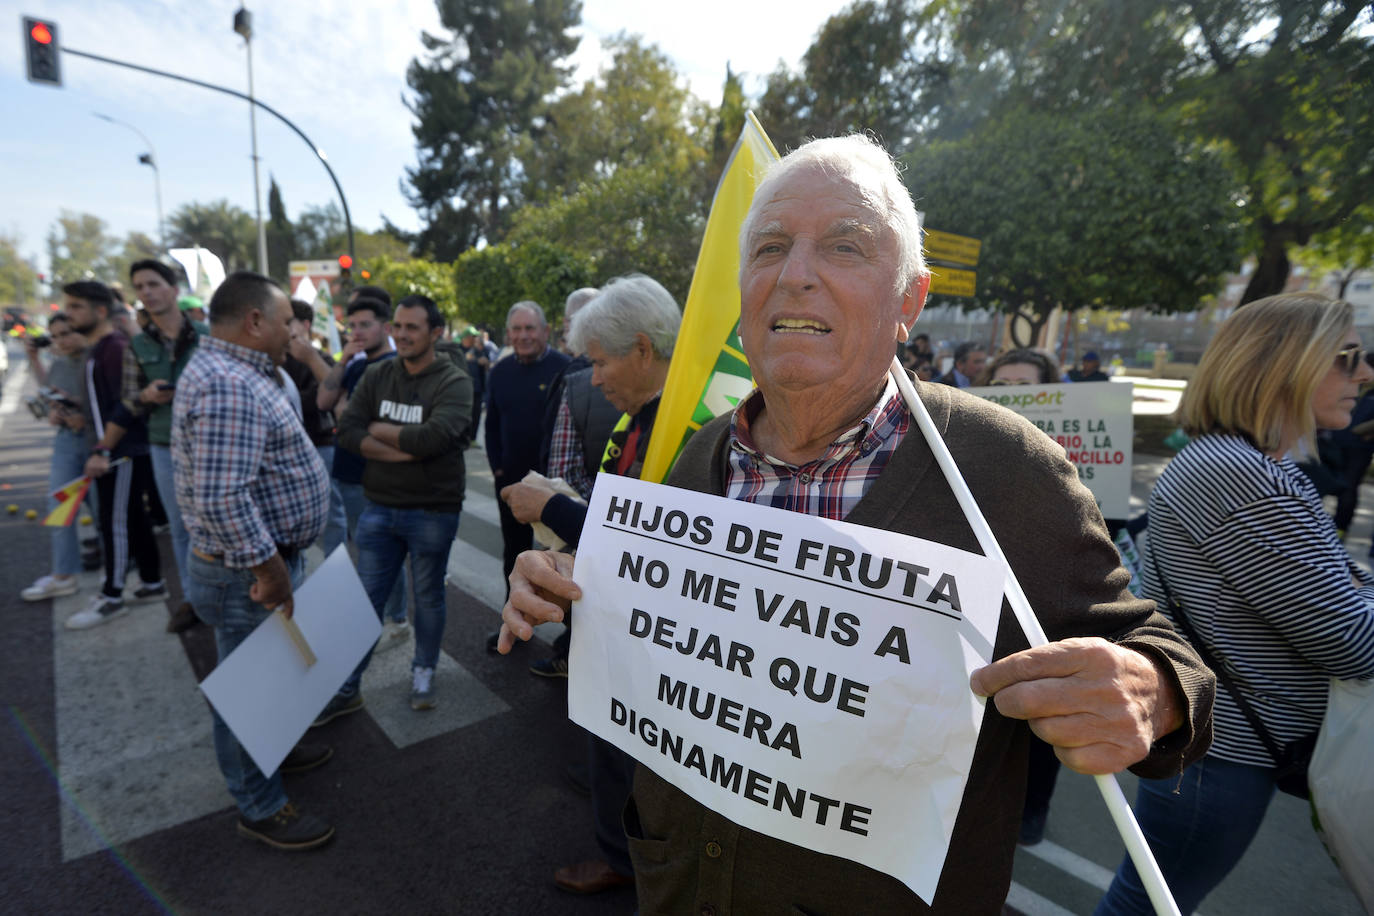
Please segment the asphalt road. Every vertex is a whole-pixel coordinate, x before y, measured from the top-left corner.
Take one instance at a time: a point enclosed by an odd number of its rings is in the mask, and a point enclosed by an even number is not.
[[[545,650],[538,642],[502,659],[484,652],[502,593],[494,495],[479,451],[469,451],[469,497],[450,565],[449,615],[439,678],[441,706],[434,714],[413,714],[404,703],[405,647],[381,653],[364,687],[367,709],[310,734],[334,745],[336,756],[321,769],[287,780],[292,799],[336,824],[336,841],[315,853],[283,854],[240,838],[234,832],[235,813],[214,763],[207,710],[194,685],[214,667],[213,640],[203,627],[179,637],[162,632],[168,609],[179,601],[178,583],[170,602],[137,605],[124,618],[94,630],[69,633],[60,624],[96,588],[93,575],[79,597],[25,604],[17,592],[49,568],[48,534],[19,515],[0,514],[0,615],[7,637],[0,642],[0,813],[0,913],[228,914],[373,913],[632,913],[635,900],[628,890],[583,899],[562,893],[550,881],[556,867],[596,855],[588,801],[565,779],[565,766],[582,755],[583,739],[566,721],[565,682],[531,677],[525,667]],[[1019,851],[1008,911],[1032,914],[1090,913],[1123,848],[1091,779],[1062,773],[1044,844]],[[1207,915],[1269,913],[1358,916],[1360,909],[1320,847],[1299,801],[1280,795],[1245,861],[1202,907]],[[33,385],[13,371],[0,398],[0,503],[41,510],[47,481],[47,427],[30,419],[20,400]],[[1142,501],[1164,460],[1138,456],[1134,496]],[[1353,528],[1362,533],[1374,520],[1366,508]],[[1368,540],[1352,541],[1352,553],[1363,559]],[[1121,778],[1128,798],[1135,794],[1132,778]]]

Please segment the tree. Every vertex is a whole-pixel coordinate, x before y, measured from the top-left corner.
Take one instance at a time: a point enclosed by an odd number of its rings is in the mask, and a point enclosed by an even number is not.
[[[265,231],[269,267],[274,278],[284,283],[289,277],[289,262],[298,258],[295,229],[287,215],[280,187],[273,176],[269,176],[269,189],[268,202],[269,216]]]
[[[587,256],[595,266],[595,274],[603,279],[635,271],[647,274],[665,286],[679,302],[684,302],[692,276],[707,212],[700,190],[700,163],[689,160],[680,162],[663,162],[622,168],[603,180],[584,184],[568,195],[544,206],[523,208],[517,215],[509,240],[516,244],[541,240]]]
[[[129,270],[131,265],[137,261],[150,258],[161,259],[164,255],[157,242],[143,232],[131,231],[120,244],[119,251],[110,257],[110,282],[119,282],[127,287],[129,280]]]
[[[505,326],[506,314],[510,306],[524,298],[508,245],[501,244],[470,249],[459,256],[454,265],[454,273],[458,311],[470,321],[499,329]]]
[[[1098,112],[1090,117],[1024,112],[1007,114],[960,140],[933,143],[904,157],[913,193],[932,227],[982,239],[976,298],[961,303],[1023,316],[1031,328],[1030,338],[1016,341],[1029,346],[1054,309],[1145,307],[1159,312],[1188,311],[1219,287],[1225,273],[1237,267],[1241,232],[1229,174],[1217,157],[1199,145],[1179,142],[1171,125],[1148,110]]]
[[[297,247],[297,257],[303,259],[332,259],[347,250],[347,229],[341,210],[335,202],[331,201],[327,205],[302,208],[295,225]]]
[[[561,318],[566,297],[575,290],[593,284],[595,275],[590,260],[567,249],[540,240],[524,244],[505,243],[465,252],[454,265],[459,311],[467,320],[496,328],[504,328],[508,310],[516,301],[531,300],[542,306],[549,324],[556,324]]]
[[[1358,272],[1374,268],[1374,212],[1357,212],[1346,223],[1324,234],[1296,253],[1295,260],[1316,274],[1333,277],[1336,282],[1338,298],[1344,298],[1350,283]]]
[[[1367,102],[1374,87],[1374,40],[1370,36],[1371,10],[1363,0],[1300,2],[1293,0],[1200,0],[1185,4],[1160,0],[1140,0],[1127,4],[1105,0],[1028,0],[1010,5],[989,0],[968,0],[962,8],[959,28],[964,66],[998,74],[997,106],[1071,111],[1113,104],[1123,98],[1150,98],[1181,113],[1180,129],[1222,151],[1240,189],[1255,268],[1242,302],[1281,291],[1289,273],[1289,252],[1346,223],[1374,193],[1374,112]]]
[[[523,199],[530,202],[554,199],[584,182],[595,182],[611,176],[618,170],[667,159],[698,155],[707,122],[702,106],[686,88],[680,75],[658,47],[644,44],[640,37],[621,34],[605,41],[612,58],[594,79],[550,104],[538,137],[527,137],[520,154]]]
[[[418,259],[393,260],[383,255],[370,258],[363,262],[371,277],[366,282],[378,285],[387,290],[392,296],[394,301],[409,295],[418,294],[427,296],[435,301],[448,320],[456,318],[458,314],[453,265]]]
[[[256,222],[250,214],[225,199],[207,203],[188,202],[173,212],[167,221],[169,245],[173,247],[190,247],[197,245],[208,249],[222,259],[227,270],[256,267]]]
[[[931,52],[945,4],[933,3],[917,8],[907,0],[858,0],[827,20],[804,55],[800,73],[781,66],[770,75],[759,108],[759,119],[780,151],[796,148],[809,137],[835,136],[857,131],[871,131],[894,154],[909,148],[920,124],[919,115],[930,106],[930,92],[942,86],[943,69]]]
[[[105,221],[92,214],[75,212],[63,209],[48,234],[47,240],[52,286],[58,288],[65,284],[84,279],[94,279],[107,282],[119,278],[112,275],[110,255],[115,241],[107,234]]]
[[[561,63],[576,50],[579,39],[569,31],[580,23],[579,0],[436,0],[441,20],[450,36],[421,35],[428,54],[411,62],[406,80],[414,95],[406,102],[417,120],[412,129],[417,142],[418,166],[406,169],[410,203],[420,212],[425,225],[418,237],[418,248],[448,261],[480,241],[497,242],[504,236],[509,210],[519,203],[520,170],[516,157],[520,150],[539,140],[548,99],[566,84],[569,68]]]
[[[0,305],[24,307],[36,296],[37,274],[30,260],[20,255],[21,237],[16,234],[8,234],[0,232]]]

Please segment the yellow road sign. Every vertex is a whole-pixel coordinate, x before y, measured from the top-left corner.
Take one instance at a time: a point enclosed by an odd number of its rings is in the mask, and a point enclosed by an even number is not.
[[[929,293],[933,294],[963,297],[971,297],[975,296],[976,280],[976,272],[972,271],[950,268],[937,267],[931,267],[932,277]]]
[[[924,234],[924,245],[927,258],[974,266],[978,263],[982,243],[979,239],[933,230],[926,230]]]

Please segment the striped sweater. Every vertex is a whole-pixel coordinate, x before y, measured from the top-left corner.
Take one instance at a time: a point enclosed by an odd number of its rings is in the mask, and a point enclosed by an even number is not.
[[[1149,534],[1144,565],[1144,593],[1168,612],[1160,575],[1196,632],[1280,746],[1319,729],[1326,708],[1329,676],[1356,678],[1374,677],[1374,579],[1351,563],[1312,485],[1290,458],[1274,461],[1241,437],[1209,434],[1192,442],[1171,462],[1149,497]],[[1272,766],[1272,759],[1227,690],[1218,684],[1211,755],[1235,763]]]

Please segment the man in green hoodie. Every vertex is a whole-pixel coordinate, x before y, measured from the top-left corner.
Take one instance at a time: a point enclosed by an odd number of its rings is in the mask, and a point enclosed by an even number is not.
[[[368,458],[363,480],[366,503],[357,523],[358,574],[379,617],[408,554],[415,590],[415,648],[411,702],[413,709],[432,709],[435,703],[433,679],[446,619],[444,580],[450,549],[456,536],[465,488],[464,450],[469,436],[473,384],[465,371],[446,358],[436,358],[435,344],[442,334],[443,320],[435,302],[423,295],[402,298],[394,311],[392,329],[398,358],[377,363],[364,374],[339,422],[337,445]],[[358,682],[370,659],[370,652],[320,716],[321,720],[362,706]]]

